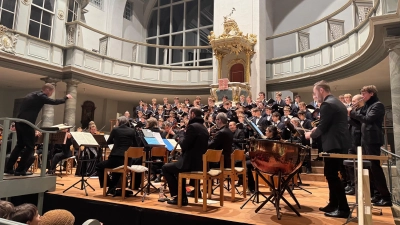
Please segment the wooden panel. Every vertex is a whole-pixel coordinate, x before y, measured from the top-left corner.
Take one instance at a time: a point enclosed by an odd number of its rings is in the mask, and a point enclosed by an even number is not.
[[[212,69],[210,70],[201,70],[200,73],[200,81],[212,81],[213,77],[213,71]]]
[[[304,56],[304,69],[306,70],[313,69],[313,68],[321,66],[321,52],[317,52],[309,55]]]
[[[159,80],[159,69],[148,68],[144,68],[143,66],[142,71],[142,79],[145,80]]]
[[[126,77],[129,77],[130,71],[130,65],[127,64],[115,63],[114,62],[113,73],[115,75]]]
[[[327,47],[323,49],[322,50],[322,64],[323,66],[328,65],[331,63],[331,57],[330,53],[331,51],[331,47]]]
[[[141,71],[142,71],[141,69],[142,67],[134,65],[133,67],[133,71],[132,78],[135,79],[141,79]]]
[[[168,69],[161,69],[160,74],[161,72],[160,77],[160,81],[165,82],[170,82],[171,71]]]
[[[101,71],[101,63],[102,59],[100,57],[96,57],[92,55],[86,54],[84,56],[84,67],[90,69],[98,71]]]
[[[361,47],[365,42],[368,37],[369,33],[369,23],[367,23],[358,33],[358,49],[362,48]]]
[[[332,49],[333,57],[333,61],[336,61],[344,58],[348,56],[349,56],[349,45],[348,40],[346,40],[344,41],[339,43],[335,45],[333,45]]]
[[[197,70],[190,70],[189,73],[189,78],[191,83],[198,83],[200,81],[199,76],[199,71]]]
[[[50,47],[41,43],[30,40],[28,46],[28,56],[44,60],[49,60],[50,51]]]
[[[301,72],[301,57],[297,57],[292,59],[293,69],[293,73],[297,73]]]
[[[104,66],[103,70],[104,74],[106,74],[111,75],[112,73],[112,61],[110,60],[104,60]]]
[[[188,80],[188,71],[184,70],[179,70],[177,71],[171,71],[171,82],[178,81],[184,82],[183,81],[187,82]]]
[[[15,49],[17,55],[25,55],[26,46],[28,39],[25,37],[19,36],[18,39]]]
[[[276,63],[274,63],[274,75],[280,75],[288,73],[292,72],[291,71],[291,63],[289,60],[287,61]]]
[[[53,58],[52,62],[58,65],[62,65],[63,59],[63,55],[62,50],[56,47],[53,47],[53,55],[52,59]]]

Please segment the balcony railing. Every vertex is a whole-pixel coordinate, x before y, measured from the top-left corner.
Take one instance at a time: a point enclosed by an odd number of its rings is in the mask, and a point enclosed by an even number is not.
[[[366,42],[370,34],[370,26],[369,22],[371,17],[393,14],[398,11],[398,0],[384,0],[364,1],[350,0],[341,8],[329,15],[319,20],[307,25],[293,30],[267,37],[266,40],[273,42],[274,50],[279,46],[285,46],[285,51],[275,54],[274,58],[267,60],[267,79],[271,82],[290,79],[303,79],[302,75],[314,71],[329,67],[333,67],[334,65],[351,56],[358,51],[365,48]]]
[[[56,176],[46,176],[46,172],[47,160],[43,160],[41,164],[41,171],[40,176],[28,176],[24,179],[14,179],[14,177],[9,178],[4,176],[5,161],[6,157],[7,142],[6,138],[5,138],[1,146],[0,157],[0,198],[3,198],[38,193],[38,209],[41,214],[43,208],[43,204],[44,192],[49,191],[54,191],[56,183]],[[56,133],[56,131],[49,131],[43,130],[28,121],[22,119],[14,118],[0,118],[0,121],[3,121],[3,127],[7,129],[3,129],[3,136],[8,137],[9,133],[10,122],[12,121],[27,124],[34,129],[40,131],[44,135],[43,144],[42,158],[47,159],[48,153],[49,137],[50,133]]]

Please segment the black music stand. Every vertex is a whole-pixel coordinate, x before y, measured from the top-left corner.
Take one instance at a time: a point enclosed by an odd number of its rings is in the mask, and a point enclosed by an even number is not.
[[[98,144],[92,135],[93,134],[81,132],[71,132],[71,134],[79,148],[83,146],[84,147],[92,147],[97,148],[98,151],[99,146]],[[94,192],[96,190],[86,181],[95,173],[87,175],[87,172],[83,173],[82,170],[83,167],[81,167],[81,179],[63,191],[63,193],[64,193],[73,187],[85,191],[86,196],[88,196],[87,192],[86,187],[90,187]],[[92,159],[80,159],[80,155],[77,161],[81,163],[84,162],[96,162],[98,158],[96,156]],[[76,184],[80,184],[80,188],[74,186],[78,185]],[[85,180],[85,177],[89,177],[87,178]]]
[[[93,136],[97,143],[98,143],[99,147],[99,149],[101,149],[103,156],[102,154],[102,159],[104,162],[106,155],[106,148],[108,147],[107,142],[104,135],[98,134],[94,134]]]
[[[58,144],[60,145],[64,144],[64,143],[66,136],[67,133],[65,132],[60,132],[56,133],[51,133],[49,138],[49,142],[52,148],[51,151],[51,157],[54,157],[54,149],[55,151],[54,145]],[[51,163],[52,161],[53,160],[48,158],[48,165],[52,166]],[[59,183],[55,183],[62,186],[64,186],[64,184]],[[62,178],[61,174],[58,175],[58,177]]]
[[[256,203],[259,203],[259,197],[260,195],[267,199],[267,198],[263,193],[259,191],[259,176],[263,176],[259,173],[258,169],[255,168],[256,173],[255,186],[255,191],[251,196],[250,198],[246,200],[246,202],[239,208],[242,209],[251,199],[253,203],[256,201]],[[271,202],[273,203],[272,200]],[[245,179],[244,177],[243,179]]]

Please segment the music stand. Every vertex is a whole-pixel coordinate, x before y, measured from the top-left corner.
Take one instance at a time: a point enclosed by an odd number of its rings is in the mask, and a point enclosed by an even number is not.
[[[102,157],[104,162],[106,155],[106,148],[108,147],[107,142],[105,138],[105,135],[98,134],[94,134],[93,136],[97,143],[98,143],[99,147],[102,151],[103,157]]]
[[[67,133],[65,132],[60,132],[56,133],[51,133],[49,138],[49,142],[52,148],[51,149],[51,157],[53,158],[55,154],[54,153],[54,149],[55,151],[54,145],[58,144],[60,145],[64,144],[64,143],[66,136]],[[52,166],[51,163],[52,161],[53,160],[48,158],[48,165]],[[64,186],[64,184],[59,183],[55,183],[62,186]],[[58,177],[62,178],[61,174],[58,175]]]
[[[250,198],[246,200],[246,201],[240,208],[240,209],[244,209],[243,208],[251,199],[254,204],[255,199],[257,204],[258,202],[259,204],[259,195],[262,195],[266,200],[267,198],[263,193],[259,191],[259,173],[258,169],[255,168],[256,173],[255,186],[255,192],[252,194]],[[272,200],[271,202],[273,203]],[[245,179],[244,177],[243,179]]]
[[[150,187],[152,187],[157,190],[159,189],[153,185],[150,180],[151,180],[151,167],[153,163],[158,163],[152,160],[151,159],[151,149],[154,147],[165,147],[165,144],[163,144],[159,143],[157,139],[153,136],[153,137],[152,136],[145,128],[143,132],[139,132],[139,136],[143,143],[145,148],[150,149],[145,151],[146,153],[146,158],[147,160],[143,163],[146,163],[148,169],[147,184],[140,188],[138,190],[133,196],[135,196],[144,189],[144,194],[142,198],[142,203],[144,200],[145,196],[150,194]]]
[[[71,132],[71,134],[79,148],[84,147],[84,148],[89,147],[99,148],[99,145],[94,138],[92,134],[83,132]],[[63,193],[64,193],[73,187],[85,191],[86,196],[88,196],[88,194],[86,188],[87,186],[91,188],[94,192],[95,190],[87,181],[87,180],[92,174],[87,175],[87,171],[86,173],[82,173],[82,171],[81,172],[81,179],[63,191]],[[91,159],[80,159],[80,155],[78,158],[78,162],[96,162],[97,158],[98,157],[95,157]],[[80,184],[80,188],[74,186],[78,184]],[[85,174],[88,178],[85,179]],[[81,170],[82,170],[83,167],[81,167]]]

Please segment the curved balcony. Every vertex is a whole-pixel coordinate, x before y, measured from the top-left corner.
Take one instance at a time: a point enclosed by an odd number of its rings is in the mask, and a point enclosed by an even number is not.
[[[14,30],[9,32],[19,35],[13,54],[0,54],[1,65],[13,69],[17,68],[24,71],[62,79],[74,78],[88,84],[121,90],[147,93],[164,94],[208,94],[213,80],[212,66],[202,66],[205,62],[209,63],[213,59],[203,59],[200,53],[206,50],[212,53],[211,46],[169,46],[157,45],[129,40],[114,36],[97,30],[79,21],[66,23],[66,42],[65,46],[46,41]],[[166,64],[164,65],[145,64],[147,48],[153,48],[166,54],[173,54],[173,51],[190,51],[194,53],[194,58],[191,63],[186,62],[180,66]]]
[[[275,45],[283,40],[296,45],[296,49],[292,49],[293,53],[267,60],[267,91],[275,91],[310,86],[321,79],[332,81],[348,77],[364,71],[383,60],[387,55],[387,51],[384,46],[384,41],[393,26],[397,29],[400,25],[400,6],[397,0],[376,0],[373,2],[364,2],[350,1],[345,5],[331,14],[315,22],[297,29],[269,37],[266,37],[267,41],[273,41]],[[320,43],[325,37],[325,43],[317,47],[312,45],[312,41],[319,40]],[[355,24],[349,32],[345,32],[346,24],[350,22]],[[336,18],[340,18],[348,20],[339,20]],[[354,13],[349,13],[350,9]]]

